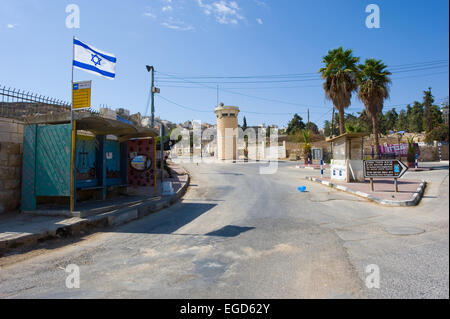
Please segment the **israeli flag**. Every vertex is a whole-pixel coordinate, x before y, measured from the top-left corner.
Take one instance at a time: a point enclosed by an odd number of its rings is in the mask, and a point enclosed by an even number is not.
[[[115,75],[116,57],[112,54],[97,49],[92,46],[85,43],[74,37],[74,55],[73,66],[76,68],[81,69],[87,72],[104,77],[110,79],[114,79]]]

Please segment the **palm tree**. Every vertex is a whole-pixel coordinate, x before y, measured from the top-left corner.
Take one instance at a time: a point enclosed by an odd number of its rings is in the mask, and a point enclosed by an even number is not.
[[[326,98],[332,101],[335,107],[339,112],[339,118],[340,134],[345,134],[345,129],[344,110],[350,106],[352,93],[356,91],[357,89],[356,75],[358,71],[357,64],[360,59],[353,56],[353,52],[351,49],[345,50],[341,47],[331,50],[328,53],[323,59],[324,67],[319,70],[324,80],[323,86]]]
[[[389,98],[389,90],[391,82],[389,76],[391,73],[386,69],[387,67],[382,61],[371,58],[372,59],[366,59],[365,64],[359,65],[359,71],[357,79],[359,87],[358,96],[365,106],[367,113],[372,121],[373,132],[375,139],[375,144],[377,157],[379,157],[380,152],[378,120],[378,116],[382,113],[383,105],[385,99]]]

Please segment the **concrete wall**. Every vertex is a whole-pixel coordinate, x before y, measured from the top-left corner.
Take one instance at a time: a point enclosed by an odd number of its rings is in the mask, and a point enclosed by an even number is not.
[[[6,212],[13,211],[19,208],[20,203],[21,185],[22,155],[23,131],[24,126],[22,122],[15,120],[0,117],[0,214]]]

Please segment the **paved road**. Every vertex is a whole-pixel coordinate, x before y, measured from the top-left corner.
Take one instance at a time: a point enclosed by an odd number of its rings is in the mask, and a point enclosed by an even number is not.
[[[183,201],[166,210],[126,225],[83,238],[67,246],[49,246],[22,256],[13,256],[0,259],[0,298],[92,298],[286,298],[449,298],[449,224],[448,167],[429,172],[411,173],[406,178],[426,178],[430,183],[421,205],[414,208],[388,208],[303,180],[311,171],[294,168],[292,164],[281,163],[277,173],[272,175],[259,175],[259,164],[186,165],[192,176],[192,185]],[[66,289],[65,282],[67,274],[64,270],[68,264],[78,264],[81,272],[81,289]],[[368,289],[365,284],[365,268],[373,263],[379,267],[381,278],[379,289]],[[308,193],[298,193],[298,185],[307,185]]]

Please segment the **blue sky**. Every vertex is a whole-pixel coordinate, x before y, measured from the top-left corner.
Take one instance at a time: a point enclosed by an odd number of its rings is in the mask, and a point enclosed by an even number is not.
[[[213,111],[217,99],[216,82],[261,82],[257,83],[223,83],[219,84],[220,100],[226,104],[240,106],[250,125],[267,124],[287,125],[294,112],[305,118],[309,107],[312,120],[322,126],[324,120],[331,118],[331,103],[325,99],[320,80],[315,74],[321,66],[321,60],[328,50],[340,46],[353,49],[355,54],[363,59],[373,57],[383,60],[387,65],[399,70],[399,65],[412,64],[443,60],[447,62],[419,67],[414,71],[394,73],[390,99],[385,104],[385,110],[394,106],[400,109],[415,100],[421,100],[423,90],[431,87],[438,102],[448,95],[449,19],[449,2],[445,0],[421,1],[407,0],[384,1],[339,0],[304,1],[282,0],[171,0],[88,1],[0,0],[0,84],[30,91],[65,100],[70,100],[72,41],[73,35],[102,50],[116,54],[118,60],[116,80],[112,81],[91,75],[82,71],[75,71],[75,80],[93,80],[93,104],[128,108],[135,112],[145,113],[150,82],[150,78],[145,68],[146,64],[155,65],[161,94],[156,99],[156,115],[175,122],[196,119],[212,123],[216,120]],[[368,14],[364,9],[373,2],[380,7],[381,29],[368,29],[364,23]],[[66,29],[66,6],[72,3],[79,5],[81,16],[80,29]],[[195,79],[195,77],[241,77],[285,74],[305,74],[284,83],[285,78],[269,78]],[[363,105],[355,98],[349,112],[362,111]]]

